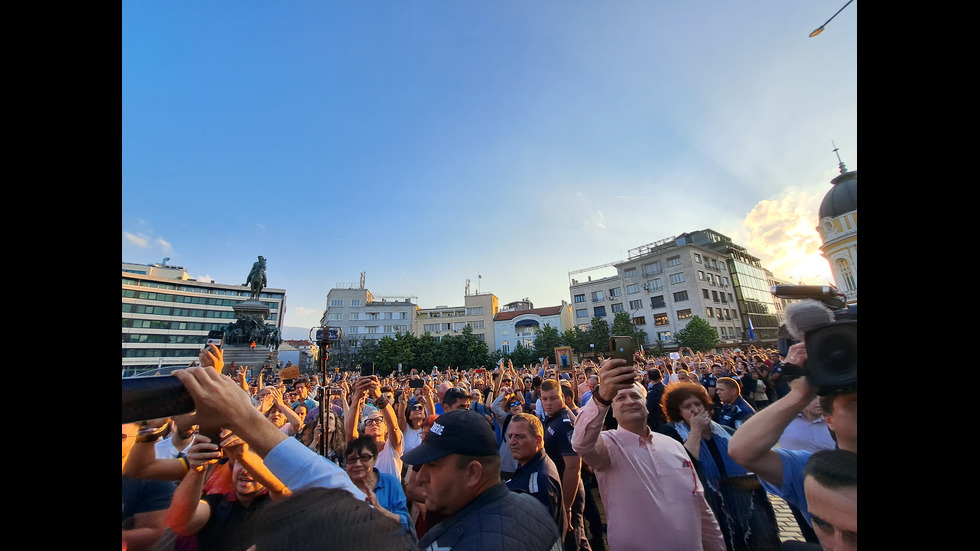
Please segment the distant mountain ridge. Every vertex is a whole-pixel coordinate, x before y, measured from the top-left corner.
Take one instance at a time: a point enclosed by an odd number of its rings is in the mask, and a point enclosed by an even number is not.
[[[298,327],[284,326],[282,329],[282,336],[283,340],[310,340],[310,328]]]

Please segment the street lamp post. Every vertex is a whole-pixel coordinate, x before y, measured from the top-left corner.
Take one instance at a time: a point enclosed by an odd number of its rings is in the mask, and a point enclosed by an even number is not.
[[[848,0],[848,2],[829,19],[822,25],[818,28],[813,31],[809,34],[809,37],[814,37],[820,34],[824,30],[825,26],[843,10],[848,5],[854,1],[852,0]]]

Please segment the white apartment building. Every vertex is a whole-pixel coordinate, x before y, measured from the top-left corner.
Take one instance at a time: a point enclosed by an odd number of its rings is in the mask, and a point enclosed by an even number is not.
[[[722,346],[747,341],[748,318],[752,316],[756,337],[761,333],[774,340],[779,324],[774,300],[769,292],[771,279],[756,258],[724,236],[710,229],[685,234],[644,245],[630,250],[626,261],[595,267],[616,269],[615,275],[582,281],[573,278],[569,289],[575,324],[586,330],[595,316],[604,319],[611,325],[617,312],[627,312],[635,325],[647,333],[647,344],[654,344],[659,340],[669,349],[674,342],[674,335],[696,314],[718,331]],[[589,270],[578,270],[573,273],[583,273]]]
[[[320,325],[340,328],[343,332],[343,346],[353,350],[369,341],[376,341],[386,336],[394,338],[397,333],[408,333],[412,332],[418,306],[411,301],[412,297],[377,297],[364,287],[356,287],[352,284],[348,287],[335,287],[328,292],[325,313]]]

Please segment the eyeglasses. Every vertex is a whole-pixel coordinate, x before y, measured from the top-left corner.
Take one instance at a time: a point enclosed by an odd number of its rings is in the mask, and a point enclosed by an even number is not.
[[[508,407],[522,406],[522,403],[520,402],[515,401],[508,404]]]
[[[366,464],[372,460],[375,456],[371,454],[367,453],[368,454],[354,455],[347,456],[346,460],[348,464],[353,465],[359,461],[362,463]]]
[[[509,379],[502,379],[501,383],[509,383],[513,380]]]
[[[413,405],[411,409],[413,411],[420,411],[424,409],[424,406],[420,404],[415,404],[417,405]]]
[[[372,417],[374,418],[370,418],[366,419],[364,423],[365,427],[368,426],[375,425],[379,425],[384,422],[382,417]]]

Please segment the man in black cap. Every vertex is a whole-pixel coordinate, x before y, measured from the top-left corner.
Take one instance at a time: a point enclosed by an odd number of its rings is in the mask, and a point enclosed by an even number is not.
[[[444,520],[427,531],[419,543],[419,550],[452,549],[456,551],[495,549],[538,551],[560,551],[562,547],[561,533],[544,506],[530,495],[511,492],[500,479],[500,457],[494,433],[483,416],[470,409],[445,412],[436,420],[424,442],[403,456],[404,462],[420,466],[416,477],[425,499],[426,510],[444,516]]]

